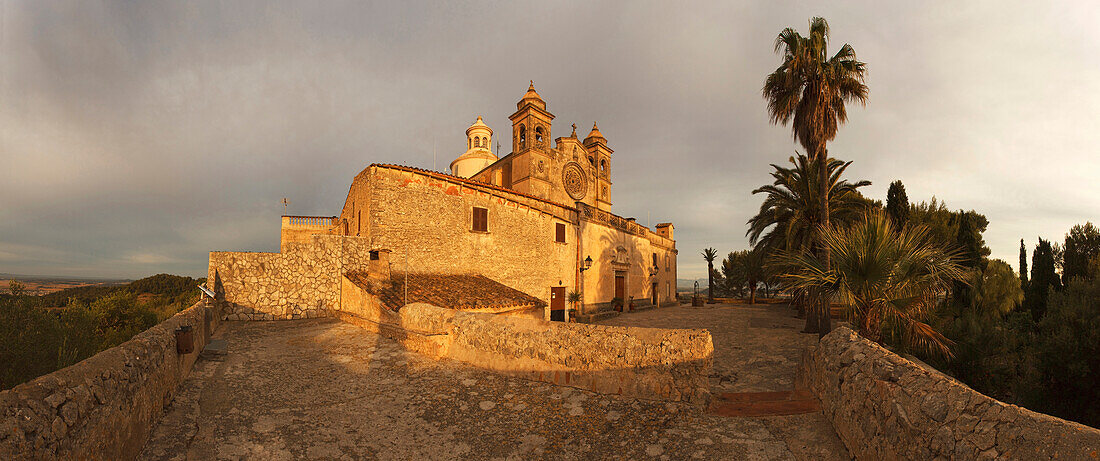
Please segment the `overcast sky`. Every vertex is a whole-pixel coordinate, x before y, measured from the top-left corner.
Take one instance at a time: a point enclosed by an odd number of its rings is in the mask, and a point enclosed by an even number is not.
[[[353,176],[374,161],[442,169],[465,148],[464,131],[480,114],[498,135],[510,133],[508,118],[531,79],[556,116],[553,136],[567,136],[572,122],[582,137],[596,120],[613,150],[613,211],[645,222],[675,222],[681,278],[706,276],[700,250],[709,245],[724,253],[747,247],[745,223],[761,203],[750,191],[769,180],[770,163],[783,163],[797,148],[787,127],[770,125],[760,91],[764,77],[780,63],[772,42],[784,26],[806,31],[808,17],[821,15],[831,23],[833,50],[849,42],[869,67],[870,98],[866,108],[852,107],[829,153],[854,162],[848,177],[873,181],[864,193],[882,201],[891,180],[902,179],[912,202],[938,197],[953,209],[974,209],[990,218],[986,239],[994,256],[1016,265],[1020,237],[1032,247],[1038,236],[1060,240],[1071,225],[1100,219],[1100,31],[1100,4],[1091,1],[1047,5],[1043,2],[788,2],[700,3],[656,2],[495,2],[491,3],[345,2],[76,2],[0,0],[0,272],[136,278],[160,272],[204,276],[210,250],[278,251],[281,198],[289,198],[291,215],[338,215]]]

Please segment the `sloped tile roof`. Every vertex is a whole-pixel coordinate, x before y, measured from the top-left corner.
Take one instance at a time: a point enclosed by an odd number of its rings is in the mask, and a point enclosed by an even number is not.
[[[546,306],[543,301],[481,275],[453,275],[418,273],[409,273],[408,278],[408,303],[422,302],[445,308],[468,311],[503,312],[519,309]],[[351,281],[371,294],[379,297],[383,305],[395,310],[404,305],[405,287],[405,274],[393,275],[387,284],[369,284],[366,272],[351,272],[345,275]]]

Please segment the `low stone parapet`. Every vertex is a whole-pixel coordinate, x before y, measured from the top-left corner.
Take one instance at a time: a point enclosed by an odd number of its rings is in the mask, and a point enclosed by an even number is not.
[[[852,455],[859,459],[875,460],[890,459],[1100,459],[1100,430],[1001,402],[984,395],[941,373],[923,367],[861,337],[850,329],[841,327],[822,338],[818,345],[804,353],[797,384],[815,394],[821,401],[823,411]]]
[[[220,321],[220,313],[200,302],[120,345],[103,351],[76,364],[43,376],[0,393],[0,459],[133,459],[139,454],[152,428],[184,379]],[[177,354],[176,329],[186,325],[192,327],[194,349],[188,354]]]
[[[616,394],[644,399],[706,403],[710,397],[708,380],[713,356],[713,345],[710,333],[705,330],[679,330],[561,323],[527,318],[449,310],[426,304],[409,304],[395,313],[368,303],[359,308],[344,302],[344,310],[338,312],[337,317],[401,341],[406,347],[439,358],[449,358],[504,374],[579,388],[606,394]]]

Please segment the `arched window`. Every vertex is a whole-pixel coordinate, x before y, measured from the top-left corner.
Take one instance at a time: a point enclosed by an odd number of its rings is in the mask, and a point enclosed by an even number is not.
[[[475,140],[475,147],[483,147],[482,144],[482,138],[478,137],[476,137]]]
[[[519,142],[521,146],[526,144],[526,129],[524,125],[520,125],[519,128]]]
[[[540,125],[538,128],[537,126],[535,131],[536,135],[536,141],[541,143],[542,141],[543,143],[543,129]]]
[[[606,173],[607,171],[607,161],[605,160],[601,160],[600,163],[600,168],[601,172]]]
[[[594,167],[597,165],[593,156],[588,156],[588,159],[591,165]]]
[[[481,147],[486,148],[488,148],[488,139],[484,137],[482,137],[481,140]]]

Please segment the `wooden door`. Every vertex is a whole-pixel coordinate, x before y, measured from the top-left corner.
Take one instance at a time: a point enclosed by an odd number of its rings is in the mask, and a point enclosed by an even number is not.
[[[652,300],[652,304],[657,305],[658,303],[658,284],[653,282],[652,287],[651,294]]]
[[[551,287],[551,321],[565,321],[565,287]]]
[[[625,276],[621,275],[615,275],[615,297],[622,299],[625,303]]]

